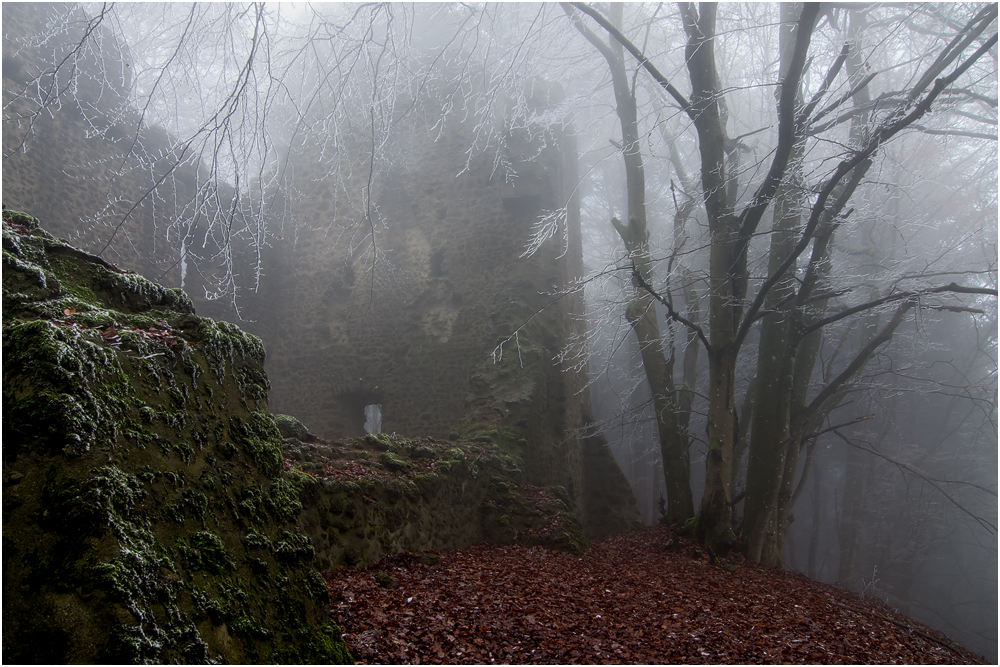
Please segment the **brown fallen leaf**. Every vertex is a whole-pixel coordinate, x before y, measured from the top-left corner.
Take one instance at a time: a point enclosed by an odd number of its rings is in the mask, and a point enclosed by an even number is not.
[[[946,637],[871,600],[783,571],[752,566],[736,555],[731,562],[742,566],[733,573],[706,561],[691,563],[692,542],[658,526],[612,536],[595,543],[583,558],[538,547],[483,545],[439,553],[442,563],[431,567],[421,564],[417,554],[398,554],[362,570],[345,568],[326,574],[331,594],[331,612],[345,634],[345,641],[359,663],[559,664],[578,663],[660,664],[667,663],[916,663],[920,664],[981,663],[983,659],[959,648],[945,648]],[[398,589],[380,588],[371,575],[389,570],[399,583]],[[681,548],[665,551],[659,545],[673,539]],[[367,626],[383,630],[377,636],[360,634]],[[900,629],[899,623],[908,623],[926,636]]]

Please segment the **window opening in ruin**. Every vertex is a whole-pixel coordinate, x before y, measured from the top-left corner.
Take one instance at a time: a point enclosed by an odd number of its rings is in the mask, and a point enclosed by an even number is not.
[[[355,382],[342,383],[333,390],[337,405],[336,410],[341,435],[348,437],[361,437],[368,433],[377,434],[382,432],[382,404],[386,397],[375,381],[360,379]]]
[[[381,404],[370,404],[365,406],[364,411],[365,418],[364,429],[367,434],[380,434],[382,421]]]
[[[443,268],[443,249],[437,249],[432,254],[430,260],[430,277],[443,277],[444,273]]]

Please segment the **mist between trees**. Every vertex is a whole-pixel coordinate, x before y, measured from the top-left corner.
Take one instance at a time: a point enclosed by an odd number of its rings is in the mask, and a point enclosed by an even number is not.
[[[997,8],[996,4],[567,4],[305,5],[166,4],[4,6],[4,171],[30,152],[44,121],[64,111],[84,120],[90,136],[115,143],[115,159],[70,160],[64,171],[103,184],[104,199],[65,209],[79,222],[75,243],[216,303],[218,314],[238,319],[242,301],[258,287],[267,246],[318,229],[352,256],[351,280],[372,287],[396,282],[393,259],[378,243],[394,222],[377,204],[406,160],[405,131],[437,138],[453,125],[466,128],[465,165],[488,158],[500,183],[520,178],[508,156],[517,137],[545,138],[548,128],[572,129],[579,149],[579,183],[565,207],[580,206],[586,271],[577,283],[553,286],[553,294],[585,293],[588,329],[553,361],[589,372],[594,409],[649,523],[660,518],[684,526],[719,554],[737,547],[761,563],[786,567],[875,596],[996,660],[997,642]],[[523,245],[526,257],[546,244],[568,244],[566,208],[543,215]],[[317,180],[331,193],[324,220],[298,218],[292,203]],[[303,154],[328,167],[321,173],[299,173]]]

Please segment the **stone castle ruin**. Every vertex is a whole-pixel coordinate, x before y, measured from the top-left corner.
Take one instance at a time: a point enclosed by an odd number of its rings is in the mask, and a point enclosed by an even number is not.
[[[582,520],[589,533],[602,534],[629,526],[633,511],[628,488],[602,436],[587,431],[591,420],[585,370],[570,370],[554,360],[565,344],[584,329],[582,293],[560,293],[583,273],[578,204],[572,194],[576,181],[576,156],[571,127],[510,137],[506,156],[516,176],[508,181],[488,156],[475,157],[466,169],[468,133],[460,126],[435,139],[423,127],[409,129],[397,140],[406,159],[383,179],[388,182],[375,203],[385,226],[376,227],[375,243],[385,268],[372,278],[371,253],[352,257],[349,245],[330,242],[334,232],[307,223],[266,251],[261,290],[246,308],[267,348],[273,410],[293,414],[321,435],[363,435],[373,411],[379,413],[380,431],[457,438],[492,438],[523,461],[526,478],[535,484],[564,486],[582,510]],[[290,218],[308,221],[323,220],[332,195],[321,177],[329,168],[308,151],[295,157],[296,174],[310,184],[291,205]],[[565,208],[561,231],[529,258],[523,255],[538,217]],[[546,85],[535,98],[541,103],[558,93],[557,86]]]
[[[519,461],[527,484],[564,487],[588,536],[600,536],[636,524],[635,500],[603,437],[592,429],[586,371],[558,361],[559,351],[585,327],[582,294],[565,291],[582,272],[574,138],[570,123],[510,130],[501,157],[506,166],[498,170],[493,156],[468,156],[473,120],[452,124],[434,135],[413,118],[394,129],[389,148],[396,156],[375,174],[370,200],[345,202],[330,175],[340,168],[315,147],[289,152],[288,163],[295,172],[295,193],[284,193],[285,210],[274,210],[269,232],[272,239],[259,256],[234,242],[234,273],[246,276],[259,270],[259,289],[240,294],[240,321],[227,303],[203,299],[211,277],[188,269],[182,283],[200,314],[231,320],[263,339],[272,412],[292,414],[324,438],[363,436],[367,432],[491,442]],[[101,110],[102,127],[70,104],[37,119],[29,135],[22,124],[4,123],[4,207],[29,211],[55,236],[170,287],[181,287],[184,262],[178,251],[181,237],[193,238],[204,231],[179,225],[187,203],[213,184],[222,203],[235,196],[229,185],[210,182],[201,164],[180,164],[166,181],[157,180],[175,160],[164,132],[139,125],[137,113],[120,104],[129,83],[125,73],[119,90],[95,89],[90,109]],[[37,70],[34,51],[4,39],[4,99]],[[538,113],[560,102],[556,83],[528,82],[527,104]],[[337,177],[360,193],[369,179],[365,136],[357,139],[357,165]],[[32,13],[20,6],[4,5],[4,25],[9,34],[32,34]],[[556,235],[528,257],[524,250],[540,217],[557,219]],[[131,169],[133,142],[148,154],[142,169]],[[158,193],[139,202],[140,195],[159,181]],[[105,41],[108,59],[117,57],[109,39]]]

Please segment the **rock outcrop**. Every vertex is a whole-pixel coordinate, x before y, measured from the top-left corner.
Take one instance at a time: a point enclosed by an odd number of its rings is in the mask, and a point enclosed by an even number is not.
[[[51,237],[27,215],[3,211],[3,662],[85,663],[182,662],[347,662],[350,658],[327,611],[328,589],[314,565],[313,541],[299,526],[301,484],[295,475],[283,473],[282,438],[268,412],[264,352],[259,340],[230,324],[197,317],[187,296],[126,272]]]

